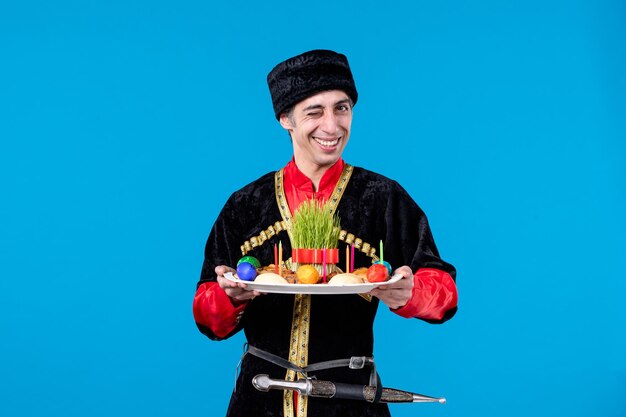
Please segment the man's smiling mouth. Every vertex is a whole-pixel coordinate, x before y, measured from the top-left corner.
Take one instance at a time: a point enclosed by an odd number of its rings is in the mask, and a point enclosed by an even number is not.
[[[325,140],[315,137],[312,138],[319,144],[324,147],[332,147],[336,146],[341,138],[341,137],[329,140]]]

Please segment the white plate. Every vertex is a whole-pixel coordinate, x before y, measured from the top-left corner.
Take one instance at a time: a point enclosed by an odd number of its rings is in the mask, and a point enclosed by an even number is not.
[[[386,285],[394,283],[401,279],[402,275],[398,274],[394,275],[389,280],[384,282],[356,284],[337,285],[315,284],[277,284],[257,283],[253,281],[246,281],[236,278],[230,271],[223,275],[228,279],[234,282],[247,284],[247,290],[255,290],[266,293],[293,294],[326,294],[330,295],[345,294],[361,294],[366,293],[375,288],[381,285]]]

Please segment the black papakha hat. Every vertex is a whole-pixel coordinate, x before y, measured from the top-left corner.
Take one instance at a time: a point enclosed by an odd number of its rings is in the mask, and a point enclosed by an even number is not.
[[[329,50],[313,50],[288,59],[274,67],[268,75],[267,80],[271,95],[276,118],[280,119],[281,114],[299,102],[322,91],[333,90],[343,90],[352,100],[354,105],[357,101],[358,95],[352,74],[346,56]]]

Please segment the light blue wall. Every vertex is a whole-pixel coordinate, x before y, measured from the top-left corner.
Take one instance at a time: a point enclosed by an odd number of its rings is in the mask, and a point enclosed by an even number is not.
[[[623,309],[625,244],[626,6],[623,1],[429,2],[229,2],[136,2],[4,2],[0,10],[0,415],[7,416],[209,416],[225,414],[243,338],[214,343],[197,332],[191,314],[191,302],[202,259],[204,242],[222,204],[233,190],[289,161],[289,140],[274,119],[264,76],[279,61],[312,48],[333,48],[349,56],[360,94],[345,160],[396,178],[428,213],[442,255],[457,266],[460,306],[457,316],[443,327],[402,319],[382,310],[376,324],[376,356],[383,379],[388,386],[448,397],[448,405],[394,405],[393,416],[626,416],[626,314]]]

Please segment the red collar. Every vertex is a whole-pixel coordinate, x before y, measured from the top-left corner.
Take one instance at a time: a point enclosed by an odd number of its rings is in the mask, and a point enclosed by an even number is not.
[[[284,168],[284,188],[287,201],[292,214],[303,201],[310,199],[316,199],[322,201],[326,201],[330,198],[335,186],[339,180],[345,164],[341,158],[324,173],[320,181],[318,190],[314,192],[313,182],[303,173],[298,168],[293,158]]]

